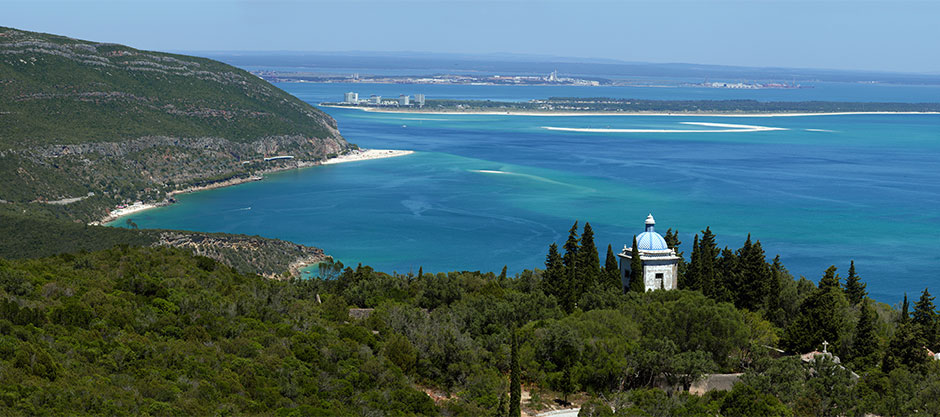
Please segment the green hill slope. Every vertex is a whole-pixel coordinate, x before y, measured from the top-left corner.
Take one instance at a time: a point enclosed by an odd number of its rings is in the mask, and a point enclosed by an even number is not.
[[[0,214],[0,259],[36,258],[74,252],[102,250],[121,245],[129,247],[166,246],[182,248],[194,254],[209,257],[234,268],[242,273],[263,275],[267,277],[280,278],[289,271],[292,275],[300,274],[295,268],[327,259],[322,250],[286,241],[256,236],[169,230],[145,229],[138,230],[114,227],[97,226],[54,220],[37,219],[21,215]]]
[[[166,192],[194,182],[226,178],[279,167],[258,163],[242,164],[273,155],[293,155],[298,161],[312,161],[350,148],[340,135],[334,120],[326,114],[243,70],[210,59],[138,50],[120,45],[91,42],[0,27],[0,201],[0,211],[42,212],[57,217],[86,220],[102,216],[106,209],[123,200],[160,200]]]

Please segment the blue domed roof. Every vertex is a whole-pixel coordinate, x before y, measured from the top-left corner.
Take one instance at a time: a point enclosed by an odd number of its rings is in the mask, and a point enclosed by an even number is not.
[[[655,220],[650,213],[645,222],[646,231],[637,236],[637,246],[639,250],[652,250],[656,251],[661,250],[668,250],[668,245],[662,236],[654,231]]]
[[[663,237],[654,231],[650,231],[648,232],[644,232],[637,236],[637,245],[639,250],[666,250],[668,247]]]

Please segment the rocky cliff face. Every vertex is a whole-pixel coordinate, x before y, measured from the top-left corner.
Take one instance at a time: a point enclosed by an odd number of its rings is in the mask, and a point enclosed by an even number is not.
[[[191,250],[194,254],[215,259],[244,273],[256,273],[272,278],[300,277],[296,268],[302,264],[313,264],[328,259],[321,249],[297,244],[291,242],[254,236],[174,231],[162,231],[153,246],[170,246]]]
[[[206,183],[282,167],[285,162],[263,162],[264,156],[293,155],[292,163],[316,161],[345,151],[351,147],[341,136],[332,117],[243,70],[210,59],[138,50],[121,45],[97,43],[0,27],[0,201],[0,210],[48,212],[54,216],[86,221],[101,216],[117,202],[162,199],[167,192],[197,183]],[[50,207],[42,202],[65,200],[95,194],[77,204]]]

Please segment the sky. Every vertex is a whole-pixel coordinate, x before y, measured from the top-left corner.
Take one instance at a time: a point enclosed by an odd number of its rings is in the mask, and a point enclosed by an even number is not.
[[[427,0],[419,1],[321,0],[293,1],[229,0],[98,0],[92,1],[0,0],[0,25],[97,41],[120,43],[142,49],[172,51],[333,51],[434,52],[477,54],[501,53],[610,59],[637,62],[678,63],[867,70],[940,74],[940,0],[893,0],[889,1],[703,0],[693,1],[657,0],[581,1],[559,0]]]

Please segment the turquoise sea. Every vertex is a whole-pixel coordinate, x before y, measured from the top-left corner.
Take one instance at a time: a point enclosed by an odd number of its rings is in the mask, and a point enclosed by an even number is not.
[[[416,154],[395,158],[317,167],[268,175],[264,181],[180,196],[178,204],[132,215],[140,227],[256,234],[317,246],[347,264],[366,264],[387,272],[474,270],[497,271],[507,264],[511,273],[542,266],[549,243],[563,241],[573,221],[590,221],[602,252],[611,243],[616,251],[641,231],[647,212],[657,217],[657,230],[678,229],[688,258],[693,235],[709,225],[723,246],[740,247],[748,233],[761,241],[769,257],[778,254],[793,275],[817,280],[828,265],[838,265],[843,276],[852,258],[873,297],[889,303],[940,283],[940,115],[862,115],[793,117],[537,116],[392,114],[328,108],[347,140],[367,148],[412,149]],[[522,100],[552,96],[606,96],[652,98],[750,98],[762,100],[847,99],[874,101],[939,101],[938,87],[827,85],[812,89],[739,91],[689,88],[608,88],[307,84],[279,84],[283,89],[312,104],[340,100],[344,91],[357,91],[361,96],[425,93],[430,98],[462,98]],[[687,123],[712,123],[770,127],[782,130],[731,132],[700,132],[730,128]],[[544,127],[657,130],[653,132],[587,132],[548,130]]]

